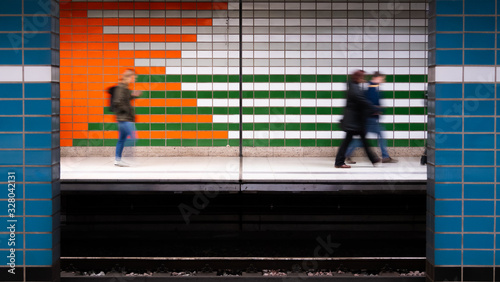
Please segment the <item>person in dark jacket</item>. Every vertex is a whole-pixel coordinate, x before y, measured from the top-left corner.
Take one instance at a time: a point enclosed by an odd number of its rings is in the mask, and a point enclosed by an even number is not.
[[[119,138],[116,146],[115,161],[115,166],[130,166],[121,160],[123,151],[127,138],[130,137],[131,142],[135,142],[135,112],[131,102],[134,98],[139,97],[141,93],[140,91],[133,91],[129,89],[129,85],[135,82],[136,74],[134,70],[128,69],[123,74],[121,80],[115,89],[112,102],[117,121],[118,122]]]
[[[353,73],[347,85],[347,90],[346,105],[344,109],[344,116],[340,126],[346,133],[346,135],[338,150],[335,161],[335,168],[350,168],[350,166],[345,164],[345,154],[349,144],[355,135],[359,135],[363,144],[365,150],[368,157],[373,164],[380,162],[380,159],[374,155],[370,149],[367,141],[365,137],[366,133],[365,123],[367,116],[378,114],[379,109],[366,98],[361,85],[364,81],[365,71],[359,70]]]

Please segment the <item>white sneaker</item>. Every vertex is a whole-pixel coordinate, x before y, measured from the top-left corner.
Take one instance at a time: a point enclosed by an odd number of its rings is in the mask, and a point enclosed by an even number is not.
[[[124,162],[121,160],[115,160],[114,165],[116,166],[123,167],[127,167],[131,166],[129,164]]]

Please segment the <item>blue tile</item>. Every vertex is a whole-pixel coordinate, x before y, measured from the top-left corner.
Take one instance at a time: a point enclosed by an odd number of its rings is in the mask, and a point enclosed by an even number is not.
[[[0,149],[21,149],[23,146],[23,135],[21,134],[0,134]]]
[[[22,107],[22,101],[20,100],[0,100],[0,112],[4,115],[21,115],[23,114]]]
[[[26,167],[25,170],[25,181],[28,182],[51,182],[52,180],[52,171],[51,167]]]
[[[494,200],[495,198],[495,188],[493,184],[465,184],[464,187],[464,199],[489,199]]]
[[[435,198],[438,199],[461,199],[462,197],[462,185],[460,184],[435,184]]]
[[[24,35],[24,47],[27,48],[51,48],[51,34],[49,33],[27,33],[25,34]]]
[[[23,197],[23,184],[21,184],[18,182],[17,181],[14,185],[14,187],[10,186],[8,186],[8,188],[14,188],[14,190],[13,191],[9,191],[7,188],[7,186],[8,185],[4,184],[6,189],[4,189],[0,190],[0,199],[8,199],[11,192],[14,193],[16,199],[22,199]]]
[[[439,65],[462,65],[462,50],[436,50],[435,57],[436,55],[436,59],[435,63]]]
[[[454,216],[462,215],[462,202],[460,201],[450,201],[436,200],[435,203],[435,215],[439,216],[440,215],[447,215]]]
[[[25,56],[24,61],[25,65],[50,65],[51,63],[52,57],[51,50],[25,50],[24,52]]]
[[[465,33],[464,36],[464,47],[467,48],[495,48],[495,34],[493,33]]]
[[[477,83],[467,83],[469,84],[464,84],[464,98],[471,99],[491,99],[495,98],[495,84],[489,84],[483,83],[485,84]]]
[[[50,117],[26,117],[25,120],[25,131],[28,132],[51,132],[52,130],[52,118]]]
[[[27,14],[51,14],[51,9],[55,8],[56,7],[51,7],[51,2],[53,6],[54,5],[55,5],[53,1],[49,1],[31,0],[24,0],[24,13]]]
[[[436,89],[436,97],[437,99],[458,98],[458,99],[462,98],[462,84],[437,84],[435,85]]]
[[[25,147],[29,149],[39,149],[52,148],[52,138],[51,134],[26,134],[25,139]]]
[[[26,234],[26,248],[31,249],[51,249],[52,247],[52,234]]]
[[[464,220],[464,232],[494,232],[494,218],[484,217],[465,217]]]
[[[23,97],[22,84],[13,83],[11,84],[0,84],[0,98],[21,98]]]
[[[460,134],[436,134],[435,141],[435,148],[438,149],[461,149],[462,147],[462,135]]]
[[[462,218],[460,217],[435,217],[435,232],[461,232],[462,230]]]
[[[26,237],[22,234],[19,234],[18,228],[20,224],[18,221],[16,224],[16,239],[17,240],[8,242],[9,234],[5,233],[6,234],[0,234],[0,249],[4,249],[8,250],[13,247],[17,249],[23,249],[24,243],[24,237]],[[13,223],[10,223],[3,226],[8,226]],[[9,247],[9,243],[11,244]],[[4,222],[7,223],[9,222]],[[14,280],[9,280],[12,281]]]
[[[465,30],[463,31],[490,31],[494,32],[496,28],[495,23],[495,17],[476,17],[466,16],[465,19]]]
[[[25,114],[28,115],[51,115],[52,113],[52,101],[50,100],[26,100],[25,103]]]
[[[464,165],[495,165],[495,155],[493,151],[465,151],[464,154]]]
[[[462,165],[462,152],[460,151],[435,151],[435,164],[438,165]]]
[[[10,251],[5,250],[1,250],[3,251],[0,251],[0,265],[5,266],[3,265],[8,265],[8,264],[10,260],[9,256],[11,255]],[[16,249],[14,255],[15,253],[15,256],[16,266],[23,263],[23,251],[19,249]]]
[[[435,234],[435,246],[434,244],[435,249],[460,249],[461,247],[462,239],[462,235],[460,234]]]
[[[23,118],[21,117],[0,117],[0,132],[22,132],[23,130]]]
[[[51,18],[47,16],[25,16],[24,19],[24,31],[51,31]]]
[[[17,14],[22,14],[22,6],[23,0],[11,0],[4,2],[0,7],[0,14],[12,14],[10,15]]]
[[[436,117],[435,120],[435,126],[436,132],[440,132],[438,133],[444,132],[462,132],[462,127],[463,129],[462,122],[462,118],[456,117]]]
[[[463,265],[466,266],[476,266],[493,265],[493,261],[494,251],[483,251],[477,250],[478,251],[468,250],[463,252]]]
[[[22,50],[0,50],[0,65],[22,65]]]
[[[36,200],[32,201],[26,201],[26,215],[31,216],[48,216],[52,215],[52,201],[50,200]]]
[[[26,251],[26,265],[29,266],[51,266],[52,264],[52,251],[46,250],[42,251]]]
[[[15,206],[16,212],[16,216],[19,217],[23,215],[23,207],[24,205],[23,201],[18,201],[20,200],[16,201]],[[4,210],[0,209],[0,216],[8,216],[8,212],[6,207]],[[3,203],[5,203],[4,201]]]
[[[463,18],[461,17],[438,17],[440,16],[436,17],[436,31],[440,32],[447,31],[462,31],[463,27]]]
[[[493,118],[478,118],[466,117],[468,118],[464,118],[464,132],[478,132],[476,133],[485,132],[495,132],[495,119]]]
[[[50,216],[46,217],[27,217],[25,218],[26,224],[25,223],[26,232],[51,232],[53,231],[52,224],[52,218],[53,217]]]
[[[19,150],[15,151],[15,150],[10,151],[0,150],[0,165],[23,165],[23,151]],[[4,137],[1,134],[0,137]]]
[[[436,48],[462,48],[463,44],[463,34],[444,34],[438,33],[440,34],[436,34]]]
[[[448,100],[437,100],[435,105],[436,109],[436,115],[462,115],[462,101]]]
[[[22,34],[20,33],[0,33],[0,48],[22,48]]]
[[[465,134],[464,137],[464,148],[469,149],[494,149],[494,137],[496,137],[492,134]]]
[[[464,215],[478,215],[489,216],[493,216],[495,212],[494,207],[494,201],[475,201],[468,200],[464,201]]]
[[[435,264],[436,266],[449,265],[461,265],[461,261],[462,259],[461,255],[461,251],[451,250],[436,250],[435,253]]]
[[[463,12],[463,2],[460,0],[440,0],[436,1],[436,14],[441,14],[445,15],[450,14],[462,14]]]
[[[494,65],[495,63],[495,51],[493,50],[465,50],[464,57],[464,64],[467,65]]]
[[[26,198],[29,199],[51,199],[52,197],[52,184],[26,184],[25,187]]]
[[[0,17],[0,31],[22,31],[22,17],[18,16],[19,17]]]
[[[49,150],[40,150],[42,151],[34,150],[29,150],[25,151],[25,159],[26,165],[51,165],[52,162],[51,157],[51,151]]]
[[[25,86],[25,97],[28,98],[51,98],[51,84],[49,83],[26,83]]]
[[[484,15],[495,14],[495,1],[489,0],[465,0],[465,4],[464,13],[467,14],[482,14]]]
[[[22,182],[23,180],[23,168],[21,167],[0,167],[0,175],[8,175],[9,172],[14,172],[15,174],[15,178],[16,182]],[[1,137],[0,139],[1,141]]]
[[[500,251],[495,251],[495,258],[496,266],[500,266]]]

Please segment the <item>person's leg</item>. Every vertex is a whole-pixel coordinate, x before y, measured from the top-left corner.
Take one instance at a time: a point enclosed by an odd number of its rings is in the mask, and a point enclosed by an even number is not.
[[[128,135],[128,131],[127,129],[126,122],[120,121],[118,123],[119,138],[116,146],[115,159],[115,160],[120,161],[122,156],[123,149]]]
[[[376,163],[380,161],[380,160],[371,150],[369,146],[368,142],[366,138],[366,133],[362,132],[359,134],[364,147],[366,153],[369,159],[372,163]]]
[[[350,158],[353,153],[355,149],[362,146],[361,140],[359,139],[355,139],[353,138],[348,147],[345,154],[346,158]]]
[[[372,132],[376,134],[378,140],[379,146],[381,150],[382,158],[387,159],[385,158],[390,158],[390,157],[387,150],[386,141],[383,137],[382,134],[382,129],[378,119],[374,118],[371,118],[370,124],[368,128],[368,132]]]
[[[336,156],[335,162],[335,166],[341,166],[345,164],[345,155],[347,148],[351,141],[353,136],[353,132],[347,131],[344,139],[339,148],[338,152]]]

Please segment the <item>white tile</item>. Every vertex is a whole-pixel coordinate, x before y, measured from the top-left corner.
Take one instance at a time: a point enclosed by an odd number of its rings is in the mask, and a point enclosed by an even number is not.
[[[50,82],[52,79],[51,80],[52,75],[52,71],[50,66],[25,66],[24,69],[24,81]]]
[[[23,70],[22,66],[1,66],[0,69],[0,81],[5,82],[21,82],[23,79]]]
[[[462,67],[439,67],[439,66],[434,68],[435,77],[435,81],[438,82],[461,82],[462,80]]]
[[[495,82],[495,67],[470,67],[466,66],[465,68],[464,66],[464,82]]]

